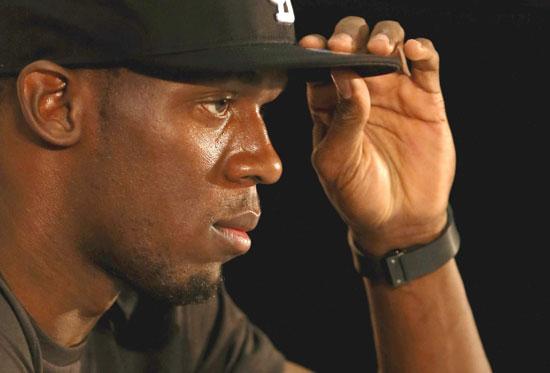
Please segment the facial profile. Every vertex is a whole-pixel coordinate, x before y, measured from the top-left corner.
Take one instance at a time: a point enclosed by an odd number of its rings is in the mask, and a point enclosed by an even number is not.
[[[71,192],[82,197],[77,210],[82,212],[82,226],[89,230],[81,246],[82,253],[96,265],[117,278],[154,297],[178,304],[202,302],[214,295],[222,281],[221,264],[245,252],[251,247],[247,232],[255,227],[261,214],[256,185],[275,183],[281,175],[281,162],[270,142],[259,108],[278,97],[285,83],[284,74],[272,72],[189,82],[170,81],[145,75],[126,69],[120,69],[101,84],[94,84],[95,94],[90,94],[90,110],[82,115],[83,125],[96,129],[87,141],[83,138],[78,181]],[[83,76],[92,79],[95,73],[87,72]]]

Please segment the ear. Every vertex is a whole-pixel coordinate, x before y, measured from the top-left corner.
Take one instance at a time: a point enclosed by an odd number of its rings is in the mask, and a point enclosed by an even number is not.
[[[82,131],[80,122],[75,116],[75,103],[77,99],[78,85],[76,77],[68,70],[50,61],[40,60],[27,65],[19,74],[17,81],[17,92],[22,113],[31,130],[49,144],[66,147],[76,144],[80,139]]]

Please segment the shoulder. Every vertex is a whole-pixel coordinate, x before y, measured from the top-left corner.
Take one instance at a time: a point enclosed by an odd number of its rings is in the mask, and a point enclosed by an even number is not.
[[[33,364],[26,335],[17,313],[22,310],[16,302],[5,285],[0,278],[0,371],[8,373],[15,372],[33,372]]]

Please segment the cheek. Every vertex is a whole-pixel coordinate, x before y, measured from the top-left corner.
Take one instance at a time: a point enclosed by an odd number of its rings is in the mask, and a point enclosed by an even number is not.
[[[94,205],[102,211],[98,220],[104,222],[103,226],[115,246],[149,251],[175,261],[179,258],[200,257],[201,251],[195,249],[202,246],[212,224],[224,201],[221,190],[213,181],[217,163],[222,154],[223,146],[214,136],[194,131],[192,126],[186,126],[184,131],[176,127],[153,126],[148,129],[141,128],[123,137],[111,137],[102,151],[97,167],[98,173],[92,178],[98,198]]]

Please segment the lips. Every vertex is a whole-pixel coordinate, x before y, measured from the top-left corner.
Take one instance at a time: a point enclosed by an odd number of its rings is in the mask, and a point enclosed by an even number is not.
[[[214,225],[215,227],[219,227],[232,229],[241,231],[246,232],[253,230],[257,225],[259,221],[260,214],[253,211],[248,211],[228,219],[224,219],[217,221]]]
[[[259,222],[260,212],[248,211],[226,219],[222,219],[216,222],[213,227],[217,237],[218,237],[225,247],[229,249],[233,255],[242,255],[250,249],[251,244],[251,240],[247,233],[255,228]]]

